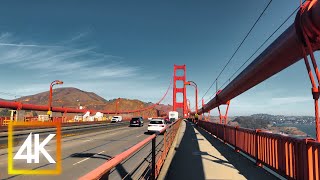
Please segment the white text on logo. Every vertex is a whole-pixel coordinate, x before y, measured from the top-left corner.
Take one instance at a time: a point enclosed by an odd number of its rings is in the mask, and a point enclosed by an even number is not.
[[[32,163],[32,160],[34,160],[34,163],[39,163],[39,158],[40,152],[42,153],[49,162],[50,163],[56,163],[53,159],[48,153],[44,147],[55,135],[56,134],[49,134],[40,144],[39,139],[39,134],[34,134],[34,153],[32,153],[32,133],[30,133],[27,138],[19,149],[13,159],[26,159],[27,161],[27,163]],[[27,153],[28,154],[24,155],[22,154],[25,149]]]

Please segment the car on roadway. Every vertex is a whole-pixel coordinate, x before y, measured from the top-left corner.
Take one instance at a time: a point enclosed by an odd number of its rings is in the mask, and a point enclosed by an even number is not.
[[[131,128],[133,126],[139,126],[140,127],[144,125],[143,118],[141,117],[134,117],[130,120],[130,124]]]
[[[111,123],[113,123],[122,121],[122,116],[113,116],[112,120],[111,118]]]
[[[154,132],[160,132],[162,130],[166,127],[166,124],[164,120],[160,119],[155,119],[151,120],[148,126],[148,131],[149,133]]]

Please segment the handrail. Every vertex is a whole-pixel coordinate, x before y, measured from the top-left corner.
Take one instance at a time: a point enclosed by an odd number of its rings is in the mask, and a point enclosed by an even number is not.
[[[155,140],[159,134],[165,133],[168,129],[176,126],[176,127],[180,125],[181,119],[180,119],[168,126],[158,133],[152,135],[138,143],[127,150],[115,156],[115,157],[108,161],[104,163],[97,168],[83,176],[78,179],[81,180],[91,180],[102,179],[109,176],[109,172],[119,164],[123,161],[142,148],[147,144],[152,141],[153,144],[152,151],[153,156],[155,156],[155,143],[154,139]],[[157,175],[156,168],[160,168],[155,166],[157,165],[156,164],[155,157],[153,157],[152,164],[153,164],[152,169],[152,174],[153,178],[150,179],[155,179],[156,175]],[[177,127],[173,133],[175,133],[171,137],[171,141],[169,144],[170,147],[172,143],[175,135],[177,131]],[[164,151],[164,153],[168,153],[168,149]]]
[[[279,174],[289,179],[309,180],[319,179],[320,175],[319,166],[320,168],[320,143],[311,138],[307,138],[303,139],[265,132],[261,130],[256,130],[236,127],[228,125],[223,125],[211,122],[199,120],[198,126],[204,129],[223,141],[231,145],[235,148],[235,152],[241,151],[255,160],[258,166],[265,166]]]
[[[156,135],[154,133],[153,135],[145,139],[122,153],[117,155],[112,159],[111,160],[106,162],[100,166],[79,179],[80,180],[84,180],[93,179],[91,180],[99,179],[105,174],[109,172],[111,169],[115,167],[119,164],[124,160],[129,157],[138,150],[145,145],[151,141],[152,141],[152,139],[156,138]]]

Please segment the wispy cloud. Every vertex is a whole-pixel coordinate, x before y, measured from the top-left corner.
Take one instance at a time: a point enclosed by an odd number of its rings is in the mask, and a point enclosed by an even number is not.
[[[164,82],[154,81],[159,78],[159,74],[148,74],[148,71],[141,71],[145,67],[135,66],[131,66],[127,64],[129,60],[125,58],[99,52],[92,46],[83,46],[85,45],[76,41],[85,39],[86,33],[81,33],[70,40],[62,41],[56,43],[52,45],[44,45],[41,43],[20,41],[10,33],[0,34],[0,67],[4,68],[8,65],[15,68],[19,72],[15,74],[20,77],[8,77],[4,81],[19,82],[2,88],[2,92],[10,92],[20,96],[24,96],[39,93],[48,90],[50,81],[60,77],[65,83],[61,87],[73,87],[88,91],[94,92],[107,99],[112,99],[118,97],[134,99],[138,99],[146,101],[157,102],[165,92],[169,82]],[[16,97],[4,94],[0,94],[1,98],[12,99]],[[167,98],[165,103],[170,103],[173,98]],[[30,79],[30,76],[35,77],[34,79]]]
[[[123,77],[129,77],[136,76],[140,67],[135,67],[129,66],[121,62],[121,57],[99,53],[95,51],[94,47],[78,48],[59,46],[61,45],[53,45],[29,44],[21,42],[17,42],[8,32],[0,36],[0,65],[9,64],[13,64],[20,68],[28,70],[36,70],[43,76],[53,73],[56,75],[77,75],[77,78],[89,79]],[[85,35],[81,34],[72,39],[72,41],[77,40]]]
[[[19,47],[32,47],[45,48],[58,47],[60,46],[46,46],[42,45],[28,44],[21,44],[7,43],[0,43],[0,46]]]
[[[312,97],[296,96],[291,96],[289,97],[285,97],[271,98],[271,102],[272,104],[281,105],[287,104],[298,103],[309,101],[312,101]]]
[[[265,96],[257,96],[251,97],[247,95],[245,96],[238,97],[231,101],[230,114],[233,115],[248,115],[258,113],[283,114],[281,115],[313,115],[313,102],[312,97],[308,96],[290,96],[283,94],[281,95],[277,95],[277,97],[272,97],[275,95]]]

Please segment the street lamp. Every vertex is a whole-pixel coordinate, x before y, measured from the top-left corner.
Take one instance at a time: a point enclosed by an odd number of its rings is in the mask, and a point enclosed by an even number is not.
[[[118,98],[115,103],[116,108],[115,106],[116,114],[118,114],[118,110],[119,106],[118,108],[120,102],[120,98]]]
[[[190,85],[194,87],[195,89],[195,102],[196,107],[195,111],[197,115],[198,111],[198,91],[197,84],[193,81],[189,81],[185,82],[185,85]]]
[[[51,118],[52,112],[51,113],[52,104],[52,94],[53,94],[52,90],[53,86],[59,84],[63,84],[63,81],[57,80],[53,81],[50,85],[50,92],[49,96],[48,109],[48,113],[47,113]]]
[[[188,116],[190,115],[190,110],[191,112],[190,108],[191,104],[190,106],[190,101],[191,100],[187,99],[187,104]]]

